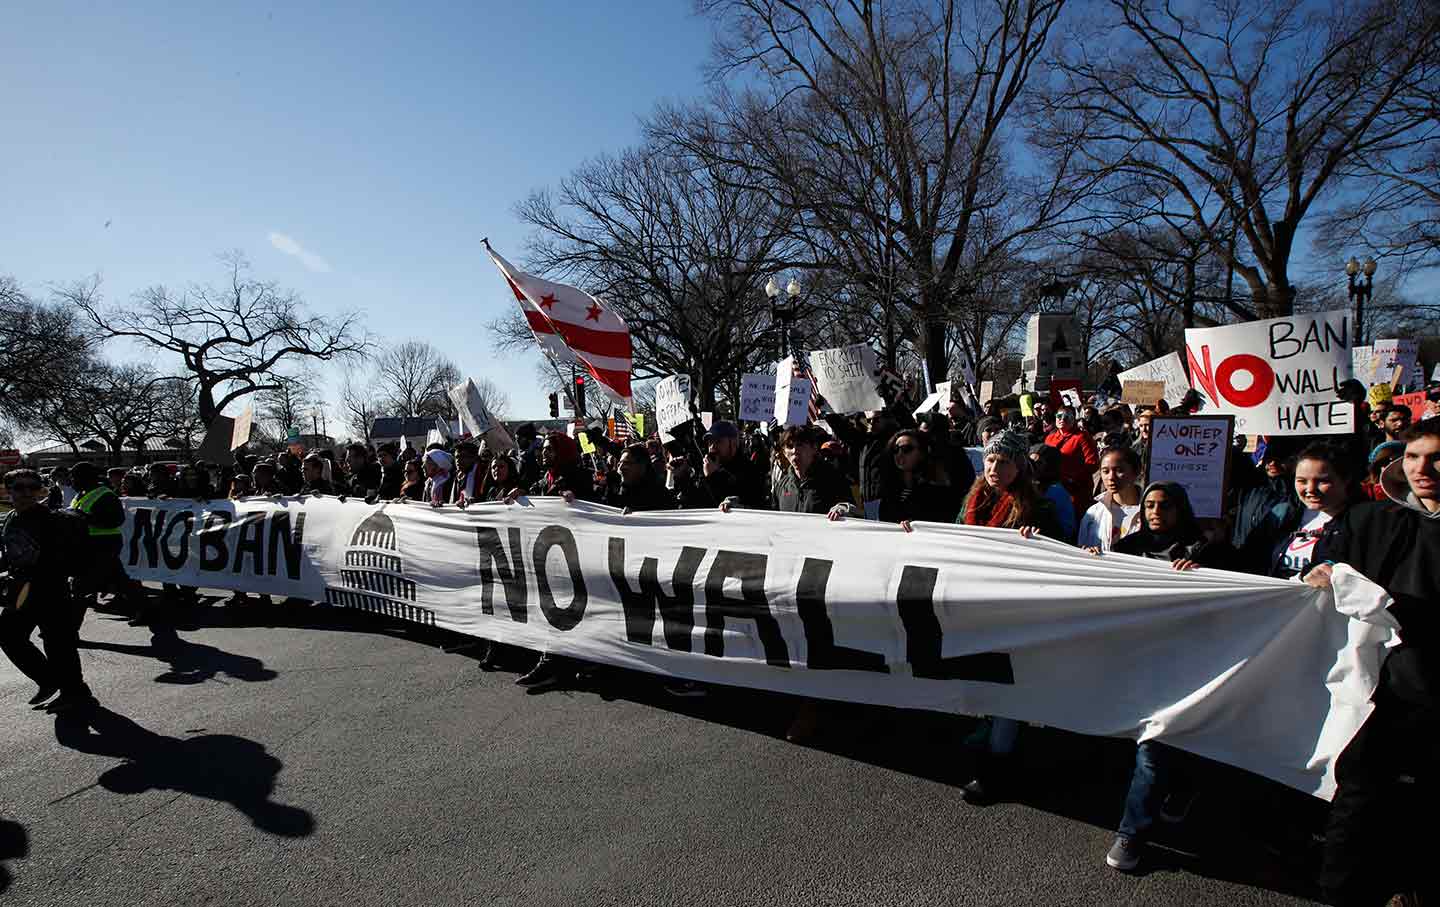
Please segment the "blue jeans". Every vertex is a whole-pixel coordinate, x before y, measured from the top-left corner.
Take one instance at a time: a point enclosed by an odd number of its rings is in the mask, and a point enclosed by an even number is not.
[[[1013,753],[1020,728],[1020,724],[1017,720],[999,717],[990,717],[991,724],[987,748],[989,753],[994,755],[1007,756]]]
[[[1131,781],[1125,804],[1124,812],[1118,831],[1120,835],[1133,838],[1144,838],[1157,817],[1171,778],[1173,750],[1162,744],[1145,741],[1137,746]]]

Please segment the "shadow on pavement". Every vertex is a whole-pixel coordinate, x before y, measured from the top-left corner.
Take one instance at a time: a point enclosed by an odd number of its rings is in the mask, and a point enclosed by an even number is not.
[[[179,636],[175,628],[167,624],[157,624],[151,627],[152,638],[149,646],[82,640],[78,643],[80,648],[153,658],[170,664],[170,669],[155,678],[156,682],[176,684],[196,684],[206,682],[220,675],[247,682],[267,681],[275,678],[278,673],[265,667],[261,659],[227,652],[211,645],[192,642]]]
[[[246,815],[257,829],[282,837],[303,837],[312,834],[317,823],[308,811],[272,801],[271,796],[282,762],[255,741],[232,735],[205,735],[182,739],[158,734],[106,708],[98,706],[85,712],[57,715],[55,731],[59,744],[83,752],[126,760],[101,774],[96,782],[104,789],[121,794],[138,794],[153,790],[168,790],[195,797],[227,802]]]
[[[27,857],[29,852],[28,834],[24,826],[12,821],[0,819],[0,892],[7,890],[12,880],[8,869],[5,865],[5,861]]]

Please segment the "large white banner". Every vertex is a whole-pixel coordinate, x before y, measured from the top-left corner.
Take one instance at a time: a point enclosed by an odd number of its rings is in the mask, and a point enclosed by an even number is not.
[[[1049,539],[1022,540],[1014,531],[922,523],[910,534],[891,524],[767,512],[676,511],[634,514],[552,498],[444,509],[415,503],[372,505],[326,497],[195,502],[128,499],[123,557],[130,575],[141,579],[293,596],[377,612],[481,637],[598,662],[703,681],[864,703],[1012,717],[1083,733],[1160,740],[1327,797],[1333,789],[1331,763],[1366,716],[1388,630],[1339,615],[1324,592],[1296,583],[1211,570],[1179,574],[1163,562],[1113,554],[1098,558]]]
[[[1191,384],[1205,396],[1204,414],[1235,415],[1238,434],[1303,435],[1349,433],[1353,426],[1353,405],[1339,401],[1335,393],[1340,383],[1351,377],[1350,323],[1347,311],[1288,316],[1206,329],[1186,329],[1185,334]]]

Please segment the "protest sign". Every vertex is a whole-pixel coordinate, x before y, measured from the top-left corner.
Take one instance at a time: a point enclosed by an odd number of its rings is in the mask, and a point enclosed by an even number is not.
[[[247,405],[240,415],[233,423],[229,449],[233,451],[242,447],[249,442],[252,431],[254,415],[253,406]]]
[[[1362,346],[1353,346],[1351,351],[1352,371],[1352,377],[1367,387],[1375,383],[1376,365],[1376,359],[1371,344]]]
[[[1165,380],[1128,380],[1122,382],[1122,392],[1121,403],[1148,406],[1154,406],[1161,400],[1166,398],[1167,394]]]
[[[1391,401],[1392,405],[1404,407],[1409,410],[1413,421],[1419,421],[1425,418],[1427,399],[1425,391],[1393,396]]]
[[[1178,403],[1190,388],[1190,381],[1185,371],[1184,364],[1179,354],[1173,352],[1122,372],[1118,376],[1123,388],[1126,383],[1133,381],[1164,381],[1164,392],[1161,398],[1169,402]],[[1150,401],[1151,405],[1157,401]]]
[[[689,421],[691,417],[689,401],[690,393],[690,379],[688,375],[678,374],[662,379],[656,386],[656,419],[662,441],[668,442],[675,439],[671,433],[676,427]]]
[[[1390,403],[1393,398],[1393,392],[1390,383],[1379,383],[1370,387],[1367,398],[1369,403],[1372,408]]]
[[[913,415],[917,417],[935,409],[942,399],[942,394],[938,391],[931,392],[913,412]]]
[[[1333,789],[1332,764],[1368,714],[1390,628],[1354,621],[1337,611],[1328,592],[1300,583],[1215,570],[1174,571],[1168,563],[1113,553],[1101,558],[1049,539],[1026,540],[1010,530],[917,522],[909,534],[893,524],[855,520],[827,525],[824,516],[742,510],[621,513],[618,509],[537,496],[524,507],[481,502],[465,508],[311,497],[211,501],[127,499],[120,558],[131,578],[318,601],[593,663],[712,683],[827,699],[953,713],[998,715],[1084,733],[1164,742],[1326,797]]]
[[[876,354],[868,344],[857,344],[845,347],[810,352],[810,367],[817,390],[835,413],[850,413],[882,409],[885,405],[876,388]]]
[[[776,385],[776,375],[772,373],[749,373],[742,376],[739,419],[743,421],[766,422],[772,418],[775,407]]]
[[[582,454],[592,454],[596,452],[596,447],[589,437],[583,426],[576,426],[574,433]]]
[[[1225,495],[1228,488],[1230,451],[1234,430],[1234,416],[1157,416],[1152,419],[1148,482],[1171,481],[1185,488],[1195,515],[1200,518],[1218,519],[1224,516]]]
[[[980,383],[979,393],[980,397],[979,401],[982,406],[990,401],[994,398],[994,384],[993,380],[987,380]]]
[[[1079,388],[1064,388],[1059,390],[1060,396],[1063,403],[1078,410],[1083,406],[1080,393]]]
[[[1403,369],[1402,376],[1417,384],[1421,374],[1418,356],[1418,342],[1411,338],[1375,340],[1372,346],[1372,353],[1374,360],[1375,380],[1383,380],[1390,378],[1392,388],[1399,388],[1400,384],[1391,376],[1397,367]]]
[[[485,440],[489,449],[499,452],[512,450],[517,446],[503,424],[494,419],[472,379],[467,380],[449,389],[448,395],[458,414],[461,426],[476,441]]]
[[[807,424],[809,420],[809,406],[813,390],[810,379],[793,376],[787,360],[782,363],[776,378],[776,396],[773,417],[781,428]]]
[[[1034,416],[1034,408],[1036,400],[1034,393],[1027,392],[1019,396],[1019,403],[1021,414],[1027,418]]]
[[[1048,401],[1053,411],[1068,405],[1079,408],[1079,392],[1081,388],[1081,381],[1077,379],[1052,379],[1049,384]],[[1077,402],[1071,402],[1066,399],[1065,391],[1071,391],[1073,395],[1072,399]]]
[[[1339,384],[1350,377],[1352,365],[1349,343],[1350,321],[1348,312],[1338,311],[1277,318],[1212,328],[1185,330],[1186,348],[1193,387],[1202,392],[1206,413],[1236,416],[1236,431],[1243,434],[1300,435],[1349,433],[1353,425],[1353,405],[1339,400],[1336,393]]]
[[[234,427],[235,419],[222,415],[216,415],[195,453],[195,459],[216,463],[230,464],[235,462],[233,451],[234,447],[230,446],[234,436]],[[295,443],[299,443],[298,431]]]

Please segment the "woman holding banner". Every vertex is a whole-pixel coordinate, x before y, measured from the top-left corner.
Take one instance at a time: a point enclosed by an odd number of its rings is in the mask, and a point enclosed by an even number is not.
[[[1149,741],[1138,744],[1132,777],[1116,839],[1106,857],[1107,865],[1122,872],[1137,869],[1144,846],[1156,819],[1176,823],[1184,819],[1194,799],[1194,789],[1189,783],[1185,754],[1161,743]],[[1185,489],[1175,482],[1151,482],[1141,497],[1143,519],[1141,527],[1113,544],[1112,552],[1168,560],[1176,571],[1204,567],[1219,567],[1235,555],[1228,542],[1210,540],[1195,517]]]
[[[1061,532],[1053,503],[1041,495],[1034,482],[1029,457],[1029,438],[1025,431],[1010,429],[994,435],[984,447],[983,474],[975,480],[955,522],[965,525],[1015,529],[1028,538],[1038,533],[1060,540]],[[990,716],[985,726],[967,742],[983,746],[975,777],[962,787],[962,795],[967,802],[981,805],[993,802],[1012,771],[1011,764],[1020,726],[1017,720]]]
[[[1249,572],[1288,579],[1303,575],[1310,566],[1318,540],[1338,524],[1332,522],[1362,497],[1347,453],[1330,443],[1318,442],[1306,447],[1296,458],[1293,481],[1295,497],[1274,506],[1249,537],[1243,550],[1244,568]]]

